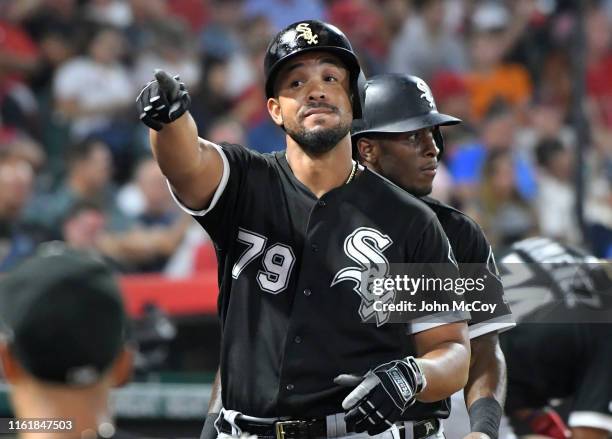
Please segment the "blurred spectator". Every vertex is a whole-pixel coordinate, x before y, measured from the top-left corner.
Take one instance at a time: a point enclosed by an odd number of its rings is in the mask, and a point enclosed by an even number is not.
[[[210,10],[209,1],[203,0],[168,0],[168,7],[170,14],[184,22],[192,32],[197,33],[207,23],[210,18],[211,11]]]
[[[121,28],[127,28],[132,22],[132,11],[128,2],[121,0],[90,0],[85,7],[85,15],[87,19],[95,23]]]
[[[611,27],[612,23],[602,7],[595,7],[588,10],[586,26],[587,40],[587,91],[592,108],[591,116],[594,123],[594,128],[607,131],[608,143],[612,140],[612,85],[609,80],[612,70],[612,32]]]
[[[0,18],[0,129],[4,131],[23,132],[40,140],[41,132],[37,102],[31,90],[27,85],[27,81],[38,66],[40,53],[37,46],[21,27]]]
[[[106,224],[106,219],[103,210],[98,204],[88,201],[76,201],[70,208],[62,219],[62,237],[64,242],[70,247],[78,250],[87,251],[97,251],[97,243],[104,232]]]
[[[369,76],[384,72],[384,68],[386,64],[386,58],[391,38],[390,31],[385,25],[383,13],[373,0],[336,0],[331,3],[328,13],[328,20],[341,29],[348,37],[354,50],[359,55],[361,68]]]
[[[521,128],[519,133],[520,141],[526,148],[533,150],[538,142],[543,139],[550,138],[557,138],[561,141],[563,145],[568,146],[575,143],[575,134],[572,128],[566,124],[564,110],[562,107],[551,102],[543,101],[539,102],[535,101],[529,107],[526,113],[525,123]]]
[[[511,26],[509,13],[502,4],[487,1],[478,7],[472,18],[472,31],[469,41],[469,45],[471,57],[471,69],[466,75],[467,86],[471,97],[472,115],[478,122],[496,99],[503,99],[514,108],[520,109],[527,104],[532,92],[532,84],[527,71],[522,65],[505,63],[504,57],[512,46],[515,33],[510,34]]]
[[[538,195],[536,201],[537,216],[541,234],[571,244],[578,244],[580,235],[576,220],[575,201],[575,191],[573,185],[573,174],[571,153],[557,138],[546,138],[539,142],[535,149],[537,161],[539,166],[538,183]]]
[[[71,122],[73,135],[79,140],[94,134],[103,137],[116,151],[129,141],[129,128],[122,122],[131,106],[136,89],[131,82],[128,72],[119,62],[124,46],[123,37],[115,28],[106,28],[96,31],[89,44],[87,55],[72,60],[63,65],[57,70],[54,80],[54,93],[57,111]]]
[[[136,171],[136,183],[143,196],[144,204],[144,209],[137,217],[138,221],[144,226],[168,225],[172,224],[179,215],[179,211],[172,199],[166,180],[154,159],[150,158],[142,161],[139,165]]]
[[[557,108],[565,120],[569,116],[572,97],[572,79],[571,75],[572,71],[568,54],[561,50],[555,50],[550,52],[544,57],[544,61],[540,63],[540,82],[538,90],[534,93],[537,99]]]
[[[441,0],[419,0],[414,2],[414,11],[407,19],[400,34],[394,39],[389,57],[388,71],[392,72],[409,73],[423,78],[429,82],[438,70],[446,70],[458,72],[464,72],[467,68],[466,49],[461,39],[445,26],[445,2]]]
[[[481,181],[484,165],[488,155],[495,151],[507,151],[512,158],[514,173],[513,178],[521,195],[528,200],[535,196],[537,188],[535,173],[530,161],[523,152],[515,149],[516,118],[513,112],[505,102],[500,100],[494,103],[485,116],[479,128],[480,139],[458,146],[453,154],[449,154],[448,160],[449,168],[455,183],[456,195],[462,203],[467,203],[476,195],[478,186]]]
[[[167,262],[180,246],[191,223],[191,218],[185,215],[177,216],[175,221],[168,225],[157,225],[146,227],[142,225],[134,227],[126,232],[101,234],[95,244],[98,251],[107,258],[113,261],[120,270],[127,272],[158,272],[163,270]]]
[[[290,24],[305,19],[324,19],[325,11],[321,0],[312,0],[308,1],[294,0],[245,0],[244,5],[244,13],[247,20],[254,17],[263,16],[272,24],[274,33],[284,28]]]
[[[469,95],[465,80],[461,74],[445,71],[441,71],[435,74],[431,82],[431,88],[432,92],[435,97],[438,110],[443,113],[456,115],[463,122],[449,130],[444,130],[446,154],[451,154],[455,144],[468,142],[474,138],[476,134],[476,128],[471,117]]]
[[[192,104],[190,110],[198,127],[198,131],[203,133],[207,132],[209,128],[217,119],[225,116],[232,104],[232,100],[229,95],[227,83],[229,78],[227,60],[209,57],[204,60],[203,75],[200,88],[192,95]]]
[[[241,42],[239,34],[239,29],[242,23],[242,14],[236,12],[242,9],[242,0],[210,0],[210,21],[204,26],[199,37],[200,46],[200,50],[204,57],[218,59],[227,59],[237,52],[240,48]]]
[[[505,247],[516,241],[536,233],[537,229],[535,214],[530,206],[521,196],[516,185],[513,159],[510,151],[501,149],[489,153],[483,166],[483,177],[478,189],[479,193],[478,201],[465,208],[480,225],[494,248]]]
[[[191,221],[189,216],[183,214],[176,206],[172,199],[167,182],[155,160],[150,157],[140,162],[136,169],[133,181],[123,187],[118,195],[118,204],[125,214],[133,218],[132,226],[127,232],[105,234],[97,243],[102,252],[122,265],[125,270],[142,272],[163,270],[168,260],[180,245]]]
[[[240,29],[239,38],[241,42],[240,50],[233,54],[227,61],[227,68],[226,93],[233,99],[238,101],[258,93],[263,100],[263,61],[268,44],[272,35],[272,30],[269,22],[263,15],[251,19],[249,26]],[[261,99],[258,105],[253,104],[258,101],[253,100],[246,111],[245,124],[252,113],[265,112],[265,105],[261,105]],[[242,120],[244,118],[237,116]]]
[[[143,86],[150,80],[155,69],[161,69],[179,76],[189,90],[195,92],[198,88],[201,75],[200,64],[195,55],[194,47],[190,46],[190,37],[185,27],[181,22],[171,19],[164,22],[160,22],[152,26],[155,36],[153,44],[150,50],[138,54],[134,70],[133,77],[136,84]]]
[[[30,259],[0,281],[0,359],[5,377],[10,384],[10,402],[15,416],[21,419],[53,419],[64,423],[65,432],[54,434],[58,437],[85,438],[121,438],[125,436],[117,432],[112,419],[109,398],[111,388],[127,383],[131,377],[133,352],[126,339],[128,322],[118,285],[109,269],[88,254],[65,249],[55,243],[42,249],[36,257]]]
[[[34,171],[40,171],[45,164],[46,156],[40,144],[27,136],[11,135],[6,135],[7,139],[0,138],[0,155],[10,156],[10,157],[22,159],[29,163]]]
[[[457,114],[462,120],[462,125],[466,123],[470,119],[468,90],[464,79],[461,74],[456,73],[449,71],[438,71],[431,80],[432,85],[431,90],[436,99],[437,108],[439,106],[441,112],[443,107],[445,112],[449,114]]]
[[[585,215],[588,228],[588,237],[593,250],[597,256],[612,259],[612,150],[608,144],[602,144],[598,142],[587,157],[589,179],[585,191],[586,202],[585,209]]]
[[[7,271],[33,252],[36,244],[34,236],[26,230],[20,220],[23,209],[31,197],[34,175],[31,165],[23,159],[3,154],[0,157],[0,198],[0,272]]]
[[[210,128],[206,138],[216,143],[224,142],[243,145],[260,145],[261,143],[254,137],[247,140],[245,131],[242,126],[237,120],[229,118],[217,120]]]
[[[50,96],[52,92],[52,81],[55,70],[75,56],[79,48],[79,41],[63,33],[55,31],[51,31],[42,35],[39,40],[40,62],[37,69],[30,82],[33,90],[37,95],[39,99],[43,98],[44,111],[48,114],[52,108]]]
[[[411,6],[409,3],[404,0],[377,0],[375,4],[381,11],[389,38],[389,44],[402,31],[404,24],[410,12]]]
[[[67,166],[67,176],[58,189],[49,194],[39,194],[29,206],[25,216],[26,221],[30,224],[36,225],[46,230],[50,238],[58,239],[60,235],[60,221],[77,201],[84,200],[99,204],[108,217],[108,227],[112,230],[125,230],[129,225],[129,221],[118,209],[115,203],[113,187],[111,183],[112,164],[109,148],[105,143],[95,139],[91,139],[71,146],[66,156]]]
[[[169,17],[168,9],[166,0],[128,0],[130,6],[132,17],[131,23],[125,31],[125,36],[130,43],[131,49],[134,53],[138,53],[143,50],[150,50],[153,44],[155,37],[152,26],[156,23],[162,22]]]
[[[107,227],[108,215],[99,204],[90,201],[80,200],[73,204],[62,219],[62,238],[66,244],[72,248],[93,252],[101,255],[109,265],[122,272],[155,272],[163,270],[168,260],[180,245],[190,223],[190,217],[177,214],[172,221],[147,224],[144,220],[127,231],[115,232],[108,232]]]
[[[68,39],[77,42],[82,40],[87,23],[83,21],[77,0],[32,0],[30,1],[15,1],[9,13],[12,19],[23,24],[28,33],[35,41],[39,42],[43,40],[46,35],[60,35]]]
[[[33,72],[37,65],[39,52],[35,43],[19,24],[12,23],[2,18],[0,20],[0,62],[1,72],[5,75],[14,79],[22,79]]]
[[[266,100],[263,88],[264,81],[263,68],[263,62],[268,44],[272,35],[269,23],[263,16],[252,20],[250,28],[244,30],[243,37],[245,44],[243,58],[248,64],[251,79],[238,94],[236,89],[230,92],[234,97],[234,104],[231,110],[231,117],[241,122],[246,127],[248,142],[254,142],[247,145],[261,152],[267,152],[279,149],[279,139],[284,139],[284,133],[272,122],[265,105]],[[229,77],[227,83],[232,84],[236,73],[236,69],[239,65],[232,62],[229,66]]]

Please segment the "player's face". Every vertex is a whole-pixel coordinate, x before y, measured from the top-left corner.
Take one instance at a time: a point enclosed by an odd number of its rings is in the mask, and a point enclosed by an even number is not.
[[[307,52],[294,58],[285,65],[279,73],[276,82],[277,97],[268,99],[268,110],[275,123],[284,126],[287,133],[304,149],[314,154],[321,154],[330,150],[349,133],[352,116],[352,110],[350,96],[350,74],[337,56],[324,52]]]
[[[372,141],[371,151],[363,151],[360,141],[360,152],[369,166],[405,190],[417,196],[423,196],[429,194],[432,190],[432,186],[436,173],[439,150],[435,143],[431,128],[425,128],[418,131],[387,135],[383,138]]]

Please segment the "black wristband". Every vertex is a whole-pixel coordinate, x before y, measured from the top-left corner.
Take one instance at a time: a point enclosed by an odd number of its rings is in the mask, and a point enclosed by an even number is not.
[[[219,413],[208,413],[199,439],[217,439],[218,433],[215,427],[215,422],[219,416]]]
[[[502,413],[502,408],[496,399],[492,397],[487,397],[485,398],[481,398],[474,402],[469,409],[469,413],[471,432],[478,432],[486,434],[492,439],[498,439],[499,429]]]

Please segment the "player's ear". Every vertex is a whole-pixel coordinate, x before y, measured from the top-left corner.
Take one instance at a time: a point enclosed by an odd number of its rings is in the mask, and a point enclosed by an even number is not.
[[[11,352],[10,348],[6,342],[0,341],[0,362],[2,366],[2,371],[5,378],[9,383],[13,383],[17,382],[24,373],[23,369],[21,367]]]
[[[366,137],[360,137],[357,142],[357,146],[359,153],[363,160],[365,162],[374,166],[378,164],[380,149],[377,143],[373,140]]]
[[[133,369],[134,352],[132,348],[126,346],[119,355],[112,368],[111,375],[112,383],[114,387],[119,387],[125,385],[131,380]]]
[[[270,115],[276,125],[281,126],[284,124],[280,104],[278,98],[268,98],[267,103],[267,108]]]

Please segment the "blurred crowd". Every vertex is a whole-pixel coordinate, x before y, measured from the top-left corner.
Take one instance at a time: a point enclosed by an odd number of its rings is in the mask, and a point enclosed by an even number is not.
[[[185,274],[207,261],[204,239],[191,220],[177,210],[158,167],[149,153],[147,129],[139,123],[133,100],[157,67],[181,76],[192,96],[192,112],[202,136],[212,141],[238,143],[263,152],[284,149],[284,136],[267,115],[263,89],[263,54],[272,35],[286,25],[304,18],[319,18],[335,24],[348,35],[368,76],[385,72],[405,72],[418,75],[431,85],[439,110],[462,118],[462,125],[445,129],[446,147],[433,194],[476,218],[495,247],[500,248],[524,237],[539,234],[590,247],[600,258],[612,256],[612,1],[529,0],[0,0],[0,271],[7,271],[43,241],[62,240],[76,248],[98,250],[121,272],[160,272]],[[580,148],[584,158],[584,225],[576,217],[576,151]],[[575,130],[579,109],[585,112],[589,136],[585,139]],[[578,16],[583,16],[584,41],[580,41]],[[575,92],[583,88],[585,97],[577,103]],[[576,80],[581,70],[586,83]]]

